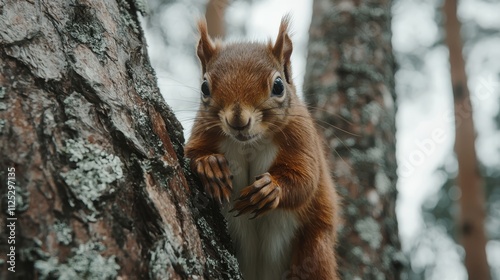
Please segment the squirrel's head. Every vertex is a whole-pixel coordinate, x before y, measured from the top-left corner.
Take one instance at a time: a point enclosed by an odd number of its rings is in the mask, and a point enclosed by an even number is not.
[[[262,137],[269,137],[286,123],[288,113],[291,103],[295,97],[295,87],[292,81],[290,59],[293,47],[288,33],[289,17],[285,16],[282,20],[277,38],[274,43],[267,43],[243,42],[223,44],[218,41],[213,41],[207,33],[206,23],[202,20],[198,24],[200,38],[197,49],[197,54],[202,64],[203,81],[201,85],[201,96],[202,104],[200,109],[201,117],[207,122],[207,126],[218,127],[227,135],[241,142],[251,142]]]

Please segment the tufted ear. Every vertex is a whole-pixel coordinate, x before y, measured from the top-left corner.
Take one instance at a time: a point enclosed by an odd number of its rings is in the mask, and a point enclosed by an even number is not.
[[[204,74],[206,71],[206,66],[213,56],[216,50],[216,46],[208,34],[207,29],[207,24],[204,18],[198,21],[198,28],[200,36],[200,40],[199,40],[197,48],[197,55],[199,58],[202,65],[202,70]]]
[[[288,29],[290,21],[290,15],[286,15],[282,18],[279,30],[278,36],[272,49],[272,53],[276,58],[283,66],[286,81],[291,84],[291,65],[290,61],[291,55],[293,48],[292,42],[290,38],[288,33]]]

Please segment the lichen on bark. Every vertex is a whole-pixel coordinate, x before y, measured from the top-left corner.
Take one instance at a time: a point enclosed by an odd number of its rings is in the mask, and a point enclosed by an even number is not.
[[[116,191],[112,184],[123,177],[122,163],[119,157],[107,153],[97,145],[91,144],[84,140],[80,139],[75,140],[67,139],[64,152],[69,156],[69,161],[74,163],[75,167],[71,171],[60,173],[69,188],[71,193],[92,212],[96,212],[98,210],[94,207],[94,203],[100,200],[103,196],[112,194]]]
[[[68,259],[66,263],[59,263],[58,259],[54,257],[51,257],[46,260],[37,260],[35,263],[35,267],[39,273],[39,279],[114,279],[118,276],[118,272],[120,268],[115,259],[116,256],[104,257],[99,253],[104,250],[103,244],[90,242],[85,244],[80,244],[80,246],[72,251],[72,256]]]
[[[41,1],[5,0],[0,8],[0,102],[6,106],[0,106],[0,180],[5,183],[7,167],[15,167],[17,188],[16,261],[16,277],[22,279],[50,279],[60,277],[69,279],[122,278],[140,278],[158,275],[205,278],[232,279],[240,277],[228,244],[226,229],[220,225],[222,218],[215,207],[207,208],[192,202],[206,199],[184,168],[182,127],[156,87],[156,76],[148,60],[143,34],[138,21],[137,8],[143,9],[140,1],[78,1],[74,3],[62,0]],[[0,231],[0,256],[6,256],[7,235]],[[205,218],[213,236],[209,236],[194,221]],[[169,270],[162,262],[169,258],[175,269]],[[3,265],[0,278],[4,279],[9,273]],[[5,221],[5,212],[0,211],[0,224]]]

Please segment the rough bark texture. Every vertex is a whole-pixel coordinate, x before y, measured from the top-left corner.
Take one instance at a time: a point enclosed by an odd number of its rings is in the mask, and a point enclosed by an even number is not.
[[[1,279],[114,279],[118,277],[122,279],[240,279],[237,263],[228,246],[229,241],[220,212],[193,184],[183,159],[183,136],[181,127],[162,98],[156,85],[156,78],[148,60],[143,34],[138,22],[137,11],[143,11],[142,1],[53,0],[47,1],[7,0],[0,3],[0,180],[2,198],[0,220],[0,259],[10,261],[9,254],[14,246],[15,272],[8,271],[12,263],[2,261]],[[6,189],[15,183],[15,209]],[[6,227],[14,222],[15,227]]]
[[[395,101],[394,76],[395,66],[391,43],[391,1],[363,1],[315,0],[310,32],[309,50],[304,89],[305,97],[324,132],[328,146],[332,149],[332,169],[339,192],[343,197],[342,215],[344,220],[339,233],[338,251],[341,279],[399,279],[405,261],[401,251],[395,209],[396,196],[395,117]]]
[[[461,25],[457,16],[457,0],[446,0],[443,7],[445,19],[446,43],[449,49],[451,82],[453,91],[455,118],[455,151],[458,163],[458,171],[457,184],[461,191],[460,204],[459,233],[461,242],[465,250],[465,265],[470,279],[491,279],[486,253],[485,217],[486,211],[482,178],[479,172],[479,168],[475,150],[475,130],[473,120],[473,114],[467,82],[464,59],[462,55],[462,43],[460,32]]]

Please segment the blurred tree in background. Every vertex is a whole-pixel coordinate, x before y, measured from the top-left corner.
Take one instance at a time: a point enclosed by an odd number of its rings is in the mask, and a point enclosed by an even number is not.
[[[305,99],[323,131],[327,142],[331,149],[332,172],[342,199],[342,214],[344,221],[339,232],[338,250],[341,279],[400,279],[405,262],[401,252],[395,208],[397,193],[396,189],[395,122],[396,109],[394,83],[395,62],[392,51],[391,38],[391,1],[355,1],[315,0],[309,38],[307,67],[304,88]]]
[[[491,279],[486,254],[486,238],[484,230],[485,213],[483,184],[478,165],[475,144],[475,129],[473,119],[473,112],[462,50],[462,42],[460,31],[461,25],[457,13],[457,0],[445,0],[443,7],[443,12],[445,16],[445,41],[449,51],[450,73],[454,104],[455,132],[455,152],[458,164],[457,183],[461,193],[459,201],[460,209],[458,223],[460,242],[465,250],[465,265],[470,279]]]
[[[481,16],[463,21],[461,31],[463,40],[460,39],[460,25],[458,21],[461,15],[456,9],[457,1],[446,1],[447,6],[443,7],[443,2],[436,2],[430,5],[439,29],[437,39],[426,47],[419,47],[410,52],[397,54],[399,61],[403,63],[406,72],[413,67],[413,83],[406,83],[408,91],[401,91],[401,95],[406,94],[405,98],[416,99],[412,94],[426,87],[427,83],[417,84],[419,76],[429,73],[424,61],[432,51],[442,47],[451,48],[449,54],[455,109],[456,155],[449,153],[446,162],[434,172],[442,183],[436,193],[429,196],[422,206],[425,228],[417,236],[411,245],[408,255],[412,269],[409,273],[410,279],[444,279],[451,276],[450,271],[457,261],[463,261],[470,279],[490,279],[500,279],[500,268],[491,256],[497,255],[500,248],[500,188],[500,169],[498,165],[481,162],[481,158],[476,159],[475,149],[484,147],[477,146],[476,133],[473,120],[477,115],[472,108],[482,110],[473,104],[498,95],[498,80],[500,67],[493,64],[495,53],[487,46],[493,41],[499,42],[500,30],[489,26],[487,20],[477,20]],[[487,9],[498,10],[498,6],[489,1],[477,1],[474,6],[480,11]],[[495,114],[496,124],[489,133],[499,135],[498,119],[500,115],[499,111]],[[499,158],[500,152],[493,145],[488,151],[491,158]],[[472,5],[466,1],[462,1],[458,7]],[[486,252],[489,256],[491,271],[486,258]],[[395,1],[408,3],[413,1]],[[490,102],[499,102],[493,98]],[[465,46],[462,52],[461,44]],[[470,94],[468,88],[472,86]]]

